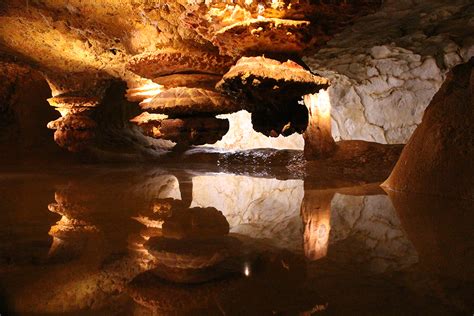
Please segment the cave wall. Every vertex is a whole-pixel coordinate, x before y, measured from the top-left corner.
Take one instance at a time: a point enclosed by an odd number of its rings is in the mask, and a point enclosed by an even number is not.
[[[456,1],[424,0],[399,1],[390,0],[385,2],[381,10],[374,14],[361,18],[351,27],[339,34],[317,53],[308,56],[304,59],[311,69],[331,79],[332,85],[328,91],[332,107],[333,133],[336,139],[359,139],[384,143],[406,143],[420,121],[425,109],[443,82],[448,71],[456,65],[468,61],[474,54],[474,4],[469,0]]]
[[[327,90],[332,108],[332,132],[335,140],[346,140],[357,139],[391,144],[406,143],[420,122],[425,109],[446,78],[447,72],[455,66],[468,60],[474,55],[474,5],[469,1],[417,0],[398,1],[390,0],[385,2],[381,10],[376,13],[359,19],[356,23],[334,38],[323,48],[315,53],[310,53],[303,59],[313,71],[330,79],[333,85]],[[225,149],[247,149],[265,147],[284,149],[303,149],[304,144],[302,135],[295,134],[286,138],[281,137],[273,138],[254,132],[251,128],[250,116],[243,112],[227,115],[230,121],[230,129],[223,139],[212,146]]]
[[[0,162],[16,161],[20,158],[28,160],[30,158],[46,158],[51,155],[61,156],[61,150],[54,141],[52,132],[46,128],[46,124],[57,117],[56,111],[50,107],[46,99],[51,96],[51,91],[44,77],[38,72],[28,67],[16,64],[8,61],[0,62],[0,81],[2,84],[0,87]]]
[[[406,143],[420,121],[426,107],[444,80],[448,70],[474,56],[474,4],[469,0],[406,0],[402,1],[386,0],[381,9],[374,14],[358,19],[354,25],[347,28],[318,51],[309,51],[303,59],[313,71],[331,79],[332,85],[328,91],[332,107],[333,133],[336,139],[359,139],[384,143]],[[126,62],[131,55],[166,45],[181,47],[183,43],[194,42],[202,44],[192,30],[183,31],[175,15],[187,7],[180,2],[164,5],[168,10],[160,10],[148,4],[136,7],[128,2],[116,5],[109,4],[97,7],[74,1],[64,7],[53,1],[34,2],[25,8],[25,2],[12,0],[0,8],[0,46],[19,58],[44,67],[47,75],[67,73],[75,82],[81,73],[88,80],[90,72],[101,79],[114,77],[126,81],[130,88],[138,78],[125,69]],[[230,131],[214,147],[233,150],[267,147],[283,149],[303,149],[303,137],[296,134],[289,137],[270,138],[252,130],[248,113],[240,112],[230,115]],[[132,14],[129,20],[120,20],[115,27],[109,17],[120,11]],[[2,113],[2,127],[9,121],[3,119],[9,115],[3,107]],[[148,16],[143,12],[153,12],[161,16]],[[81,16],[90,16],[95,18],[85,21]],[[40,115],[37,124],[42,126],[43,120]],[[7,83],[1,89],[9,89]],[[130,140],[136,131],[131,131]],[[167,33],[174,35],[166,38]]]

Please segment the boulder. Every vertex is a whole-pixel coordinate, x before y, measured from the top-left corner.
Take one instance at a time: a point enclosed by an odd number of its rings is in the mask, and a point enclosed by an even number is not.
[[[457,66],[450,72],[445,82],[435,96],[426,110],[423,119],[403,151],[400,158],[390,176],[383,184],[385,188],[395,191],[430,194],[441,196],[468,199],[474,200],[474,174],[473,170],[474,150],[474,58],[467,63]]]

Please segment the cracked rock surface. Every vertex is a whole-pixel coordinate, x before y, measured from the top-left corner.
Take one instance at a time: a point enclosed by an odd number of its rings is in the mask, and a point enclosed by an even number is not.
[[[474,55],[474,4],[467,0],[446,1],[442,0],[430,1],[397,1],[391,0],[385,2],[380,10],[373,14],[359,19],[354,25],[338,35],[314,55],[307,56],[303,59],[313,70],[330,79],[333,84],[328,90],[332,107],[333,133],[336,139],[359,139],[384,143],[406,143],[420,121],[424,111],[444,80],[447,71],[457,64],[465,62]]]

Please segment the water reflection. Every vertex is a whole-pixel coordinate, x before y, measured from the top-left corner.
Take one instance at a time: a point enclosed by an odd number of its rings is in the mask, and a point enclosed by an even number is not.
[[[67,175],[34,176],[35,181],[25,181],[23,177],[0,180],[2,214],[0,272],[4,310],[17,313],[75,313],[81,311],[99,314],[239,314],[262,315],[277,313],[289,314],[336,313],[391,314],[395,311],[432,311],[437,313],[469,311],[473,280],[472,261],[472,205],[468,202],[437,200],[425,197],[387,196],[376,184],[337,189],[312,186],[310,181],[267,178],[190,170],[117,168],[111,169],[78,170]]]
[[[331,191],[328,192],[321,190],[307,190],[302,203],[301,210],[304,226],[304,252],[306,257],[310,260],[317,260],[326,256],[328,251],[330,229],[331,207],[331,202],[335,193]]]

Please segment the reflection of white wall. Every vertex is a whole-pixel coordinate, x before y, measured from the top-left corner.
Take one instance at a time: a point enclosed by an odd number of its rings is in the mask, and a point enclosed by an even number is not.
[[[172,175],[150,173],[143,175],[143,180],[139,186],[133,188],[130,192],[130,194],[134,194],[138,196],[145,196],[149,199],[160,199],[171,198],[180,200],[181,196],[178,179]]]
[[[288,137],[281,136],[274,138],[266,136],[253,130],[251,119],[251,114],[246,111],[241,111],[236,113],[218,116],[220,117],[229,119],[230,126],[229,131],[223,138],[223,139],[212,145],[205,145],[216,148],[220,148],[230,150],[242,150],[258,148],[292,149],[303,149],[304,143],[302,135],[296,133]]]
[[[361,264],[370,271],[380,272],[398,270],[409,266],[419,261],[416,251],[403,230],[396,212],[388,196],[383,195],[365,196],[351,196],[336,194],[331,202],[331,230],[330,234],[328,256],[339,262],[348,262],[355,264]]]
[[[193,178],[193,199],[192,206],[208,207],[212,206],[219,210],[226,216],[231,228],[231,232],[243,234],[254,238],[267,239],[276,246],[302,252],[302,240],[303,224],[300,215],[300,209],[304,192],[302,180],[280,180],[221,174],[210,176],[198,176]]]

